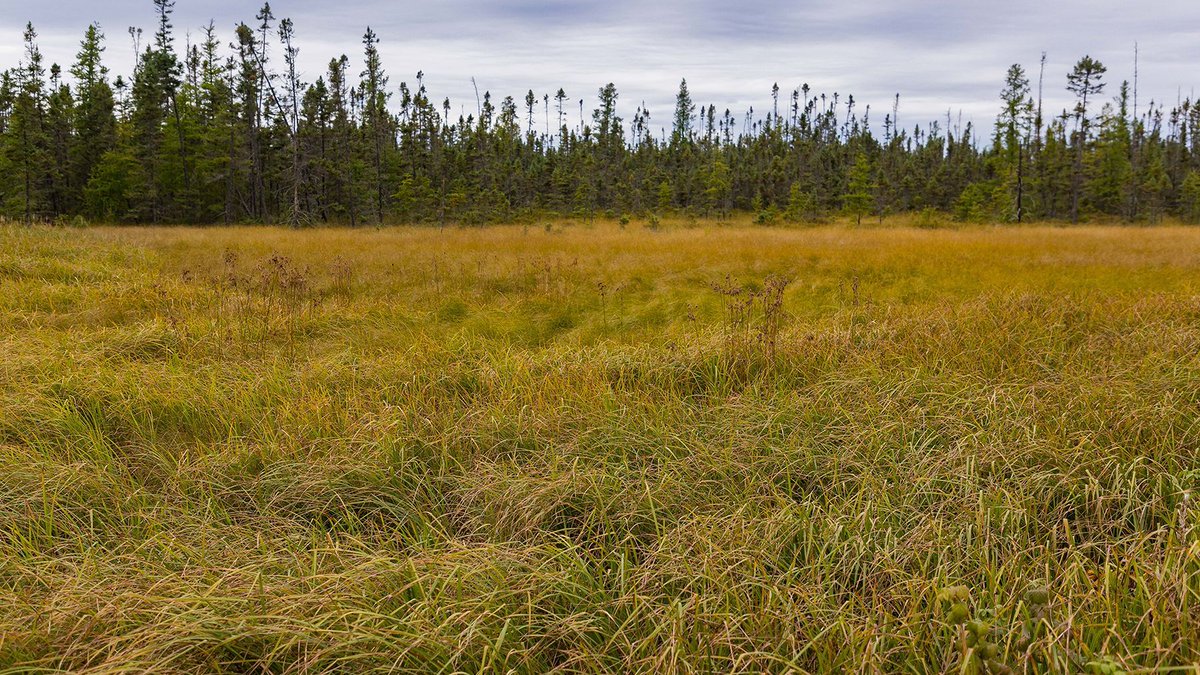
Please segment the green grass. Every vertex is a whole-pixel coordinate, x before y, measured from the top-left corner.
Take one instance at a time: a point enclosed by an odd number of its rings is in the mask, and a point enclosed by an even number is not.
[[[943,672],[1197,672],[1200,642],[1200,231],[1181,228],[771,229],[708,226],[652,232],[602,223],[594,227],[287,231],[275,229],[0,229],[0,672]],[[736,307],[746,296],[717,292],[722,284],[758,289],[775,277],[788,278],[781,311]]]

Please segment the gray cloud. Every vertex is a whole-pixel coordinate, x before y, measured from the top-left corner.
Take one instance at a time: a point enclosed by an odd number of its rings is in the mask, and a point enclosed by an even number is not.
[[[357,58],[363,29],[369,24],[381,37],[381,50],[394,86],[423,70],[434,98],[451,97],[455,111],[474,112],[476,102],[470,78],[497,97],[552,94],[561,86],[569,93],[571,122],[577,123],[579,97],[590,112],[596,90],[607,81],[617,83],[625,118],[644,100],[656,125],[668,123],[679,78],[686,77],[697,103],[729,108],[740,121],[746,109],[769,110],[771,84],[778,82],[785,97],[806,82],[816,91],[854,95],[860,110],[871,104],[873,125],[877,130],[897,93],[901,94],[900,121],[907,127],[951,114],[990,128],[1005,70],[1011,62],[1023,62],[1035,83],[1040,52],[1048,52],[1045,92],[1049,110],[1066,108],[1065,73],[1086,52],[1109,65],[1110,92],[1133,75],[1133,45],[1140,43],[1140,99],[1170,103],[1192,92],[1200,59],[1200,3],[1148,0],[1135,4],[1116,0],[1011,1],[1003,3],[868,0],[854,3],[832,0],[659,1],[607,0],[447,0],[428,2],[277,0],[274,13],[295,19],[306,79],[319,77],[329,59],[344,52]],[[125,30],[129,24],[153,29],[152,6],[148,0],[112,0],[103,3],[63,0],[38,4],[0,0],[0,64],[13,66],[20,57],[20,33],[26,19],[35,22],[48,61],[72,62],[79,37],[90,20],[100,21],[109,37],[107,59],[114,72],[129,72],[134,57]],[[180,40],[213,19],[227,42],[237,21],[254,22],[255,2],[179,0],[174,21]]]

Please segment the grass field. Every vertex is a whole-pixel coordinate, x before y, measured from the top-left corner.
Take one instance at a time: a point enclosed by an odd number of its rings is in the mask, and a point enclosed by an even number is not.
[[[763,672],[1200,672],[1200,230],[1181,228],[767,229],[741,226],[646,229],[606,223],[545,228],[328,230],[238,229],[0,229],[0,672]]]

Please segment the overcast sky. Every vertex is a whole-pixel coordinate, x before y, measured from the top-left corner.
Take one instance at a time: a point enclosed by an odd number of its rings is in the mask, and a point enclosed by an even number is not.
[[[900,94],[900,122],[906,127],[952,115],[991,128],[1005,71],[1014,61],[1024,64],[1036,89],[1039,57],[1046,51],[1045,98],[1051,111],[1066,107],[1065,76],[1075,60],[1087,53],[1108,65],[1109,97],[1122,79],[1132,79],[1135,41],[1140,49],[1140,100],[1173,104],[1200,84],[1200,0],[1006,0],[949,2],[929,0],[541,0],[279,0],[271,5],[276,16],[294,19],[306,81],[316,79],[331,57],[347,52],[360,71],[361,36],[368,24],[380,35],[382,57],[394,88],[422,69],[434,101],[450,96],[456,113],[476,110],[471,78],[498,100],[509,93],[520,101],[529,88],[540,97],[563,86],[572,102],[570,123],[577,123],[579,97],[590,114],[598,87],[611,80],[618,87],[620,112],[627,122],[640,102],[648,104],[654,127],[669,123],[679,78],[686,77],[696,103],[731,109],[739,122],[749,106],[762,113],[771,108],[770,86],[777,81],[785,97],[805,82],[818,92],[853,94],[859,106],[872,105],[871,125],[877,133],[896,93]],[[21,31],[26,20],[34,21],[47,62],[71,63],[87,23],[98,20],[108,37],[106,59],[114,73],[129,72],[133,58],[127,27],[137,25],[152,33],[155,22],[151,0],[0,0],[0,67],[14,66],[21,56]],[[238,21],[254,24],[257,1],[178,0],[174,21],[180,41],[213,19],[227,44]]]

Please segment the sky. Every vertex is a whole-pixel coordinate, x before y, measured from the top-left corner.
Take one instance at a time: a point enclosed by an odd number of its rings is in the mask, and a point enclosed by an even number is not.
[[[620,94],[618,110],[627,123],[641,102],[651,111],[651,127],[669,126],[680,78],[686,78],[695,103],[730,110],[739,122],[751,106],[759,115],[771,109],[771,85],[779,83],[782,101],[806,82],[815,92],[853,94],[859,112],[871,105],[871,127],[877,134],[899,93],[899,122],[907,128],[933,120],[972,121],[990,134],[1006,69],[1013,63],[1025,65],[1036,92],[1041,54],[1047,52],[1043,95],[1049,112],[1069,106],[1065,77],[1076,59],[1088,53],[1108,66],[1106,99],[1115,94],[1122,79],[1133,80],[1135,43],[1139,54],[1139,100],[1143,108],[1152,100],[1171,106],[1200,87],[1200,2],[1193,0],[960,0],[953,2],[926,0],[391,0],[276,0],[271,6],[276,18],[291,17],[295,25],[304,80],[315,80],[332,57],[349,54],[355,72],[361,69],[361,36],[368,25],[379,35],[381,53],[393,90],[422,70],[433,101],[451,97],[453,114],[476,112],[472,79],[498,102],[507,94],[520,102],[531,88],[539,99],[563,87],[570,101],[568,123],[578,125],[580,97],[589,117],[600,86],[613,81]],[[15,65],[21,57],[21,33],[26,21],[33,21],[46,62],[72,63],[85,27],[96,20],[107,35],[106,61],[113,73],[129,73],[134,59],[128,26],[141,26],[150,35],[156,24],[151,0],[0,0],[0,69]],[[227,44],[238,21],[254,24],[257,1],[177,0],[173,22],[180,42],[212,20]]]

